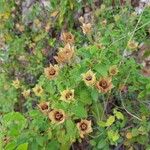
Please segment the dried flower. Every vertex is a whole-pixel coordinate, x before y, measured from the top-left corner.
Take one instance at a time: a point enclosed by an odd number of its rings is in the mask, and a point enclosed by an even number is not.
[[[109,73],[112,77],[113,76],[117,75],[118,71],[118,69],[116,65],[114,65],[110,67],[109,69]]]
[[[24,26],[17,23],[16,25],[16,29],[20,31],[21,32],[25,31],[24,30]]]
[[[82,16],[80,17],[78,18],[80,19],[78,19],[80,23],[82,23],[83,25],[84,21],[84,17]]]
[[[49,32],[49,31],[51,27],[51,23],[49,21],[45,26],[45,31],[48,32]]]
[[[105,77],[107,78],[102,77],[104,78],[100,78],[98,82],[97,80],[96,86],[99,92],[106,93],[112,89],[113,87],[113,85],[111,81],[112,81],[111,78]]]
[[[40,85],[36,85],[33,89],[33,93],[34,92],[36,96],[41,96],[43,93],[43,89]]]
[[[59,11],[55,10],[57,11],[52,12],[50,16],[53,18],[55,18],[59,13]]]
[[[44,69],[45,76],[50,80],[54,79],[57,75],[58,77],[59,72],[59,68],[58,65],[54,65],[54,66],[50,64],[50,66]]]
[[[32,49],[34,49],[36,45],[33,41],[32,43],[29,44],[29,48]]]
[[[5,144],[9,143],[11,140],[11,138],[10,137],[5,135],[2,139],[4,143]]]
[[[10,13],[6,13],[8,12],[4,13],[0,13],[0,17],[1,21],[3,20],[4,21],[8,19],[9,19],[10,15]]]
[[[18,77],[15,81],[14,79],[12,84],[16,89],[20,88],[20,80],[19,82]]]
[[[1,36],[0,37],[0,49],[4,49],[6,45],[5,44],[5,38]]]
[[[127,46],[129,46],[127,47],[131,50],[136,50],[138,47],[138,42],[134,41],[129,41]]]
[[[95,43],[95,44],[97,47],[98,48],[102,50],[106,48],[105,47],[102,43]]]
[[[69,103],[74,100],[74,90],[72,88],[71,90],[67,89],[68,90],[63,90],[65,91],[61,92],[61,95],[60,100],[62,100]]]
[[[25,98],[29,97],[30,95],[30,91],[31,93],[30,89],[26,90],[23,90],[22,94],[24,97]]]
[[[77,123],[77,127],[79,131],[80,137],[83,138],[84,138],[84,136],[92,132],[93,131],[91,125],[91,121],[85,120],[86,119],[82,120],[81,121]]]
[[[90,34],[92,31],[92,27],[91,23],[83,23],[81,27],[83,31],[84,34]]]
[[[66,44],[64,48],[59,48],[59,53],[58,51],[57,56],[54,57],[58,63],[65,63],[70,61],[71,59],[72,57],[73,59],[74,53],[74,46],[69,45],[71,44]]]
[[[107,24],[107,20],[105,18],[101,23],[101,24],[104,28]]]
[[[60,37],[63,42],[67,44],[67,43],[72,44],[74,43],[74,35],[73,35],[69,32],[64,32],[60,35],[62,36]]]
[[[52,109],[54,110],[50,111],[49,115],[48,113],[49,119],[50,119],[52,123],[59,124],[63,123],[65,121],[66,117],[65,112],[63,110],[59,109]]]
[[[43,114],[47,115],[50,109],[49,106],[49,102],[41,102],[41,103],[37,105],[39,109]]]
[[[83,81],[84,81],[87,86],[93,86],[95,84],[96,80],[95,74],[90,70],[88,71],[84,74],[82,74]]]
[[[133,137],[131,132],[127,132],[126,137],[128,139],[132,139],[132,137]]]
[[[20,5],[21,1],[19,0],[15,0],[15,4],[18,5]]]
[[[137,17],[137,13],[136,12],[132,12],[134,13],[131,13],[131,17]]]
[[[33,25],[34,23],[35,28],[41,28],[41,23],[39,19],[36,19],[33,21]]]

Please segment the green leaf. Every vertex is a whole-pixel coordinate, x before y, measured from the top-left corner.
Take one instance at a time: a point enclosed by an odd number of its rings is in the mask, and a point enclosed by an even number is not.
[[[39,144],[37,145],[43,146],[44,142],[44,138],[39,136],[37,137],[36,138],[36,142]]]
[[[108,127],[112,125],[115,121],[115,117],[113,116],[109,116],[109,117],[106,122],[106,126],[108,126]]]
[[[71,120],[67,120],[66,123],[66,128],[68,137],[69,135],[70,141],[72,140],[75,140],[76,128],[76,127],[73,121]]]
[[[108,65],[104,64],[97,64],[96,66],[95,64],[94,70],[95,70],[102,76],[107,76],[108,74]]]
[[[26,125],[26,121],[27,121],[26,119],[21,113],[17,112],[13,112],[9,113],[5,115],[4,116],[2,120],[3,125],[9,129],[8,132],[9,135],[12,136],[18,136],[23,129]]]
[[[21,113],[17,112],[12,112],[10,113],[9,113],[5,115],[4,114],[3,121],[6,123],[8,123],[15,120],[17,121],[18,120],[20,124],[24,125],[22,124],[26,122],[26,119],[25,118]]]
[[[79,98],[79,99],[83,104],[87,105],[86,104],[90,105],[92,103],[92,99],[90,93],[88,89],[83,88],[81,89],[79,95],[80,93]]]
[[[72,110],[72,111],[75,115],[76,117],[81,118],[86,118],[87,116],[87,112],[83,105],[84,104],[79,104],[74,106],[73,106],[71,110]]]
[[[38,116],[38,118],[41,113],[38,111],[40,110],[31,110],[29,113],[30,116],[34,118]]]
[[[38,149],[38,143],[35,141],[34,141],[29,145],[30,149]]]
[[[14,141],[9,143],[5,146],[5,150],[14,150],[16,146],[16,143]]]
[[[48,134],[48,139],[51,139],[52,137],[52,133],[49,129]]]
[[[92,106],[91,109],[92,107],[92,112],[94,116],[95,117],[97,122],[99,122],[100,121],[103,114],[103,107],[101,103],[99,102],[93,102]]]
[[[58,142],[65,145],[67,142],[68,144],[69,138],[69,137],[65,130],[61,130],[61,132],[59,131],[57,131],[56,135],[57,133],[57,136]]]
[[[101,139],[98,143],[97,148],[99,149],[103,149],[107,144],[105,139]]]
[[[107,133],[108,137],[110,141],[115,142],[119,139],[120,135],[119,136],[118,131],[108,130]]]
[[[28,143],[25,143],[21,144],[18,146],[16,150],[28,150]]]
[[[91,96],[94,101],[98,101],[98,98],[99,94],[97,90],[93,89],[91,89]]]
[[[146,90],[149,91],[150,94],[150,83],[146,85]]]
[[[133,128],[131,132],[133,137],[135,137],[139,135],[139,132],[137,128]]]
[[[41,34],[37,35],[36,36],[34,39],[35,42],[37,42],[43,39],[43,37],[44,39],[47,34],[48,33],[46,33],[39,33]]]
[[[46,148],[46,149],[53,150],[59,150],[59,148],[60,144],[55,140],[51,140],[48,144]]]
[[[96,142],[95,140],[90,140],[90,145],[94,146],[95,147],[97,143]]]
[[[101,127],[106,127],[106,123],[103,121],[101,121],[97,124]]]
[[[70,148],[70,143],[62,143],[60,147],[60,150],[69,150]]]
[[[146,96],[146,91],[141,91],[138,95],[138,99],[142,99],[143,98]]]
[[[114,109],[114,112],[113,112],[117,119],[125,120],[124,119],[124,117],[122,113]]]

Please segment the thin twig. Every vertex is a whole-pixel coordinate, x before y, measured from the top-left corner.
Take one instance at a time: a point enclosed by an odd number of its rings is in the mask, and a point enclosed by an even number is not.
[[[108,101],[110,96],[110,94],[109,92],[106,102],[105,101],[104,99],[104,108],[102,113],[101,120],[103,120],[104,115],[105,111],[107,108]]]
[[[111,47],[111,46],[125,38],[130,35],[134,35],[132,34],[134,33],[145,26],[149,24],[150,24],[150,21],[147,22],[138,28],[136,29],[133,30],[135,31],[130,32],[126,35],[122,36],[120,39],[116,40],[110,44],[107,48]]]
[[[140,121],[142,121],[142,119],[141,119],[130,112],[126,109],[122,96],[121,91],[119,92],[121,103],[122,101],[122,105],[125,111],[130,115]],[[131,70],[128,74],[128,75],[124,83],[124,85],[125,85],[131,73]]]
[[[140,16],[136,25],[134,29],[128,42],[130,42],[132,39],[135,33],[140,22],[144,11],[146,9],[144,9]],[[119,64],[119,66],[118,69],[124,61],[124,59],[122,59]],[[126,44],[126,47],[123,52],[123,55],[124,53],[127,49],[128,44],[127,46]]]

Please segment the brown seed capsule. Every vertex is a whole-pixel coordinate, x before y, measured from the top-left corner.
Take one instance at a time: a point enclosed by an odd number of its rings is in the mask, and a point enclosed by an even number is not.
[[[72,101],[74,101],[74,90],[72,89],[73,90],[66,89],[68,90],[63,90],[65,91],[61,92],[61,95],[60,100],[70,103]]]
[[[50,66],[44,69],[44,73],[46,77],[50,80],[51,80],[58,76],[59,72],[59,68],[58,65],[54,65],[54,66],[50,64]]]
[[[66,116],[64,111],[60,109],[52,109],[54,110],[50,111],[49,115],[48,113],[49,119],[50,119],[52,123],[58,124],[62,124],[65,120]]]
[[[138,47],[138,42],[134,41],[129,41],[127,45],[127,47],[131,50],[136,50]]]
[[[84,34],[90,34],[92,31],[92,27],[91,23],[83,23],[81,27],[83,31]]]
[[[98,82],[97,80],[96,86],[99,92],[106,93],[112,89],[113,87],[113,85],[111,81],[111,78],[106,77],[108,78],[106,78],[102,77],[104,78],[100,78]]]
[[[80,137],[83,138],[84,138],[84,136],[92,132],[93,131],[91,125],[91,121],[89,121],[85,119],[83,120],[81,120],[81,121],[77,123],[77,127],[79,131]]]
[[[93,86],[95,84],[96,80],[95,74],[90,70],[85,73],[83,74],[82,75],[83,80],[87,86]]]
[[[43,93],[43,89],[40,85],[36,85],[33,89],[33,93],[34,92],[36,96],[41,96]]]
[[[67,44],[67,46],[66,44],[64,48],[59,48],[59,53],[58,51],[57,56],[54,57],[57,62],[60,63],[67,63],[68,62],[73,58],[74,54],[74,46],[72,46],[69,44]]]
[[[114,76],[117,75],[118,71],[118,69],[116,65],[112,66],[111,66],[109,70],[109,74],[110,76]]]
[[[43,114],[47,115],[50,109],[49,106],[49,102],[42,102],[37,105],[39,109]]]
[[[30,96],[30,91],[31,93],[30,89],[26,90],[23,90],[22,94],[24,98],[26,98]]]
[[[74,35],[69,32],[63,32],[61,35],[61,39],[64,43],[68,44],[66,43],[73,44],[74,42]]]

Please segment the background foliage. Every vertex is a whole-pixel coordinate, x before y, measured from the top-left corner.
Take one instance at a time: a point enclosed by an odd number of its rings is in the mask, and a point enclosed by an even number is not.
[[[86,149],[91,149],[95,150],[100,149],[104,150],[115,149],[150,149],[150,108],[149,104],[150,92],[150,78],[143,75],[142,71],[143,67],[143,63],[149,56],[149,44],[150,10],[148,5],[141,14],[136,14],[133,7],[127,2],[126,5],[121,6],[118,1],[117,6],[111,7],[111,1],[104,2],[102,5],[97,5],[91,0],[86,1],[88,2],[73,0],[53,0],[46,3],[39,1],[34,2],[27,8],[27,3],[17,0],[0,0],[0,85],[0,125],[1,129],[0,136],[0,148],[7,150],[48,149],[55,150],[59,149],[66,150],[70,148],[78,149],[81,145]],[[75,55],[72,61],[61,66],[58,77],[54,80],[48,80],[44,74],[44,70],[48,65],[57,63],[54,58],[57,54],[59,48],[64,47],[64,43],[60,40],[60,34],[65,31],[71,32],[75,37]],[[82,74],[91,69],[95,74],[97,81],[101,77],[105,77],[109,76],[109,69],[116,64],[118,70],[118,74],[112,77],[113,89],[106,93],[99,92],[95,87],[87,87],[82,78]],[[48,118],[39,111],[37,104],[47,100],[52,108],[63,109],[69,116],[62,125],[52,125]],[[84,139],[80,138],[76,124],[80,119],[85,119],[92,120],[92,125],[93,131],[90,135],[85,137]],[[59,100],[60,92],[68,88],[75,90],[75,101],[72,103],[67,103]],[[81,27],[82,25],[79,19],[82,15],[91,25],[93,30],[88,34],[84,34]],[[36,96],[32,89],[37,85],[41,86],[45,92],[40,96]],[[129,41],[134,41],[138,42],[138,47],[132,50],[128,45]],[[142,58],[138,57],[141,50],[141,42],[148,47],[143,53]],[[29,89],[31,91],[30,95],[26,97],[23,96],[22,92]]]

